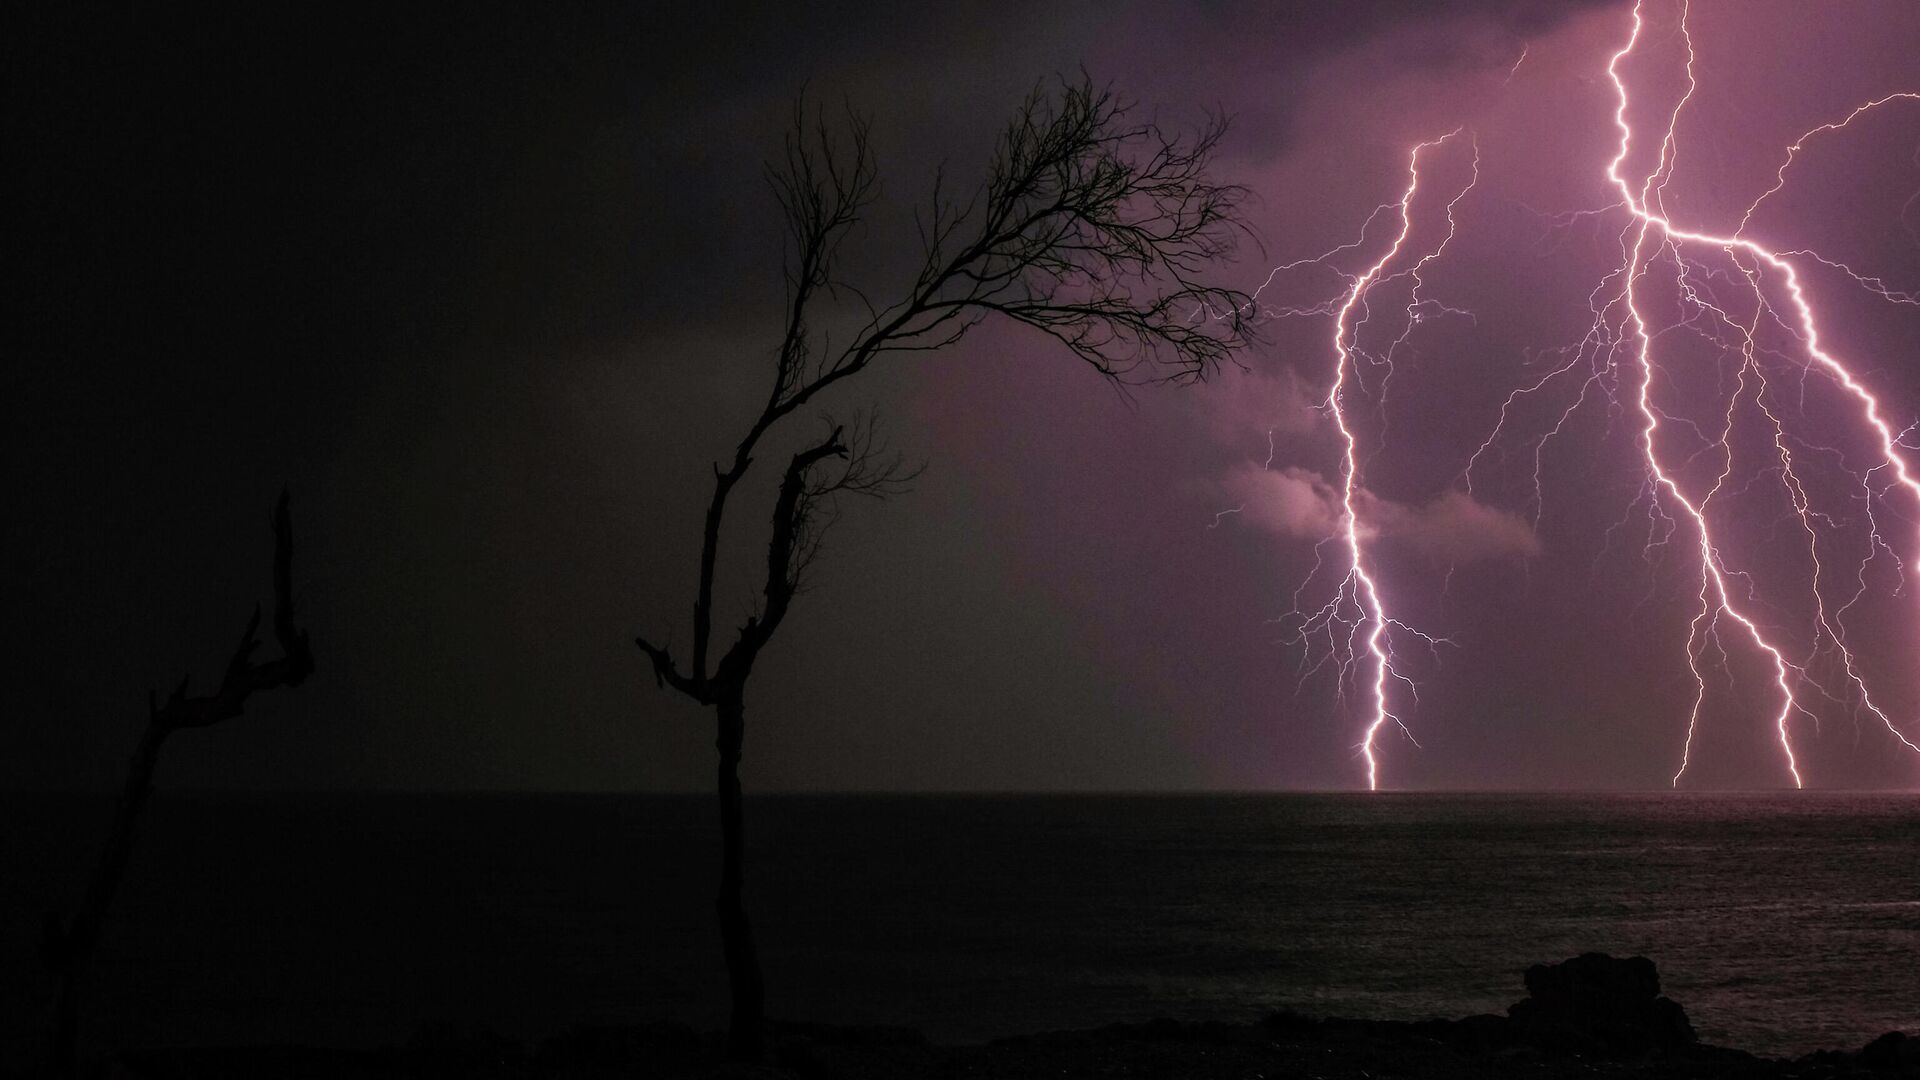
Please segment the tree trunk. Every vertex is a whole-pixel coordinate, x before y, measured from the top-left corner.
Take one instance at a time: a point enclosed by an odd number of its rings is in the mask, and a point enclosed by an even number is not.
[[[108,907],[129,865],[136,824],[153,791],[152,782],[160,749],[169,731],[158,722],[150,720],[132,758],[104,849],[81,903],[71,922],[63,926],[56,916],[49,916],[42,956],[56,981],[49,1052],[53,1074],[63,1077],[77,1076],[78,1010],[79,983],[100,934]]]
[[[738,774],[744,727],[742,694],[737,690],[722,696],[718,702],[718,788],[723,836],[723,857],[720,889],[716,904],[722,934],[731,996],[729,1055],[737,1060],[760,1061],[764,1054],[763,1010],[764,988],[757,954],[743,900],[743,832],[741,787]]]

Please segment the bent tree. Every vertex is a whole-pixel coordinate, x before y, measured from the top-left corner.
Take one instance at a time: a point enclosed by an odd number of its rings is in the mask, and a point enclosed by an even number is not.
[[[780,464],[759,598],[727,643],[716,645],[713,624],[716,560],[733,493],[761,455],[829,390],[890,356],[943,351],[990,317],[1026,325],[1117,383],[1197,380],[1235,356],[1248,342],[1250,297],[1205,279],[1244,231],[1242,187],[1212,181],[1208,168],[1226,124],[1219,117],[1184,135],[1137,117],[1129,103],[1084,77],[1030,93],[999,136],[982,181],[965,200],[950,199],[936,176],[931,202],[916,212],[920,268],[875,301],[839,275],[840,247],[877,193],[868,119],[850,113],[835,123],[799,108],[780,159],[767,170],[787,231],[785,316],[766,399],[728,461],[715,464],[713,492],[705,513],[689,652],[683,662],[665,640],[637,639],[659,684],[714,710],[723,844],[718,912],[731,993],[729,1053],[749,1061],[763,1056],[763,981],[743,896],[741,763],[747,682],[756,660],[780,626],[816,557],[839,495],[887,497],[911,479],[865,414],[840,423],[831,417]],[[830,334],[820,327],[844,296],[854,312],[852,333]]]

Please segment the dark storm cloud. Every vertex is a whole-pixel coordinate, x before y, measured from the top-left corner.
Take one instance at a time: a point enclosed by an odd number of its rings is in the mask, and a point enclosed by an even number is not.
[[[880,277],[907,257],[905,215],[940,162],[967,177],[1013,103],[1040,79],[1084,65],[1177,124],[1219,105],[1236,118],[1225,167],[1252,182],[1290,168],[1370,191],[1390,157],[1375,146],[1309,167],[1288,155],[1331,122],[1317,75],[1360,53],[1398,73],[1492,72],[1593,4],[1378,2],[1345,4],[1033,5],[553,5],[445,10],[236,9],[185,15],[61,10],[15,39],[8,141],[32,194],[17,207],[26,265],[5,379],[11,707],[0,772],[10,783],[101,783],[121,760],[149,686],[211,678],[265,578],[265,513],[282,479],[292,483],[302,586],[321,671],[311,685],[170,756],[168,782],[223,785],[700,786],[708,772],[703,719],[645,682],[629,641],[684,616],[707,463],[728,445],[759,386],[779,302],[779,225],[761,175],[800,94],[873,112],[885,186],[856,265]],[[1196,668],[1101,637],[1190,633],[1192,616],[1170,594],[1219,597],[1221,567],[1202,555],[1145,590],[1106,570],[1035,552],[1069,522],[1114,527],[1048,478],[1082,399],[1113,400],[1057,356],[1027,390],[1026,345],[991,336],[943,369],[973,382],[955,388],[910,368],[875,378],[873,389],[936,468],[907,502],[844,522],[825,577],[765,664],[748,754],[756,786],[1145,787],[1260,781],[1260,772],[1216,769],[1222,746],[1245,735],[1253,757],[1275,752],[1270,646],[1258,631],[1288,573],[1248,535],[1219,631]],[[1218,449],[1161,410],[1166,458],[1128,466],[1164,547],[1187,542],[1192,503],[1166,500],[1217,475]],[[1261,189],[1268,244],[1291,250],[1308,207]],[[1304,729],[1334,749],[1287,772],[1290,782],[1344,783],[1341,734]]]

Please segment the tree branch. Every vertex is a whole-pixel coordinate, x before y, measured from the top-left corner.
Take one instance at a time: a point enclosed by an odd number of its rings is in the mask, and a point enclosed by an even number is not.
[[[191,697],[187,695],[188,680],[184,677],[163,706],[150,694],[150,721],[163,730],[207,727],[242,714],[247,700],[254,693],[282,686],[298,686],[315,668],[307,632],[295,626],[291,579],[292,540],[288,493],[283,490],[272,518],[276,540],[274,564],[275,609],[274,622],[275,634],[283,656],[259,664],[250,659],[261,643],[257,636],[262,612],[257,604],[228,664],[217,692],[207,697]]]
[[[657,687],[671,686],[676,690],[704,704],[710,701],[703,680],[697,680],[684,675],[679,671],[667,647],[654,646],[645,637],[636,637],[636,645],[651,659]]]
[[[1254,337],[1252,297],[1203,277],[1246,234],[1243,187],[1213,182],[1208,170],[1227,123],[1216,116],[1186,137],[1133,118],[1133,106],[1083,75],[1030,93],[1000,136],[983,182],[965,202],[946,200],[944,168],[936,178],[930,210],[914,215],[924,254],[919,271],[893,303],[880,307],[838,277],[840,248],[878,190],[868,121],[849,110],[840,135],[801,102],[779,163],[767,171],[788,232],[786,312],[766,400],[726,466],[715,465],[715,484],[704,521],[690,666],[682,672],[666,649],[639,639],[660,684],[709,702],[719,683],[741,677],[784,614],[819,548],[835,492],[881,496],[897,490],[905,477],[895,460],[886,467],[843,428],[790,459],[776,502],[763,604],[716,667],[710,668],[715,575],[726,509],[763,439],[780,422],[885,354],[943,350],[995,315],[1040,330],[1115,382],[1200,380],[1235,357]],[[822,296],[837,297],[844,288],[866,310],[866,321],[837,347],[812,319]],[[834,480],[809,479],[810,469],[831,456],[849,461]]]

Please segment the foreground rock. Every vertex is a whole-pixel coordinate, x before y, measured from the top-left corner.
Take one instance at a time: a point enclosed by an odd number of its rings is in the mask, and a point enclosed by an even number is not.
[[[1026,1080],[1030,1078],[1167,1078],[1171,1080],[1348,1080],[1596,1077],[1725,1080],[1857,1080],[1920,1076],[1920,1040],[1893,1032],[1854,1052],[1826,1051],[1787,1062],[1700,1044],[1680,1005],[1660,995],[1658,976],[1651,960],[1588,954],[1559,964],[1537,965],[1525,974],[1528,997],[1501,1015],[1409,1022],[1315,1018],[1282,1011],[1255,1023],[1153,1021],[1091,1030],[1027,1035],[975,1046],[939,1047],[912,1030],[771,1024],[772,1063],[750,1068],[723,1064],[723,1039],[674,1024],[582,1028],[528,1047],[487,1033],[428,1032],[408,1047],[356,1052],[289,1047],[159,1051],[123,1057],[110,1075],[177,1078],[601,1078],[641,1076],[693,1080]]]
[[[1597,953],[1589,953],[1558,964],[1532,966],[1523,978],[1530,997],[1508,1008],[1513,1037],[1529,1044],[1555,1050],[1615,1055],[1684,1048],[1699,1041],[1680,1004],[1660,995],[1660,981],[1653,961],[1641,956],[1623,960]]]

